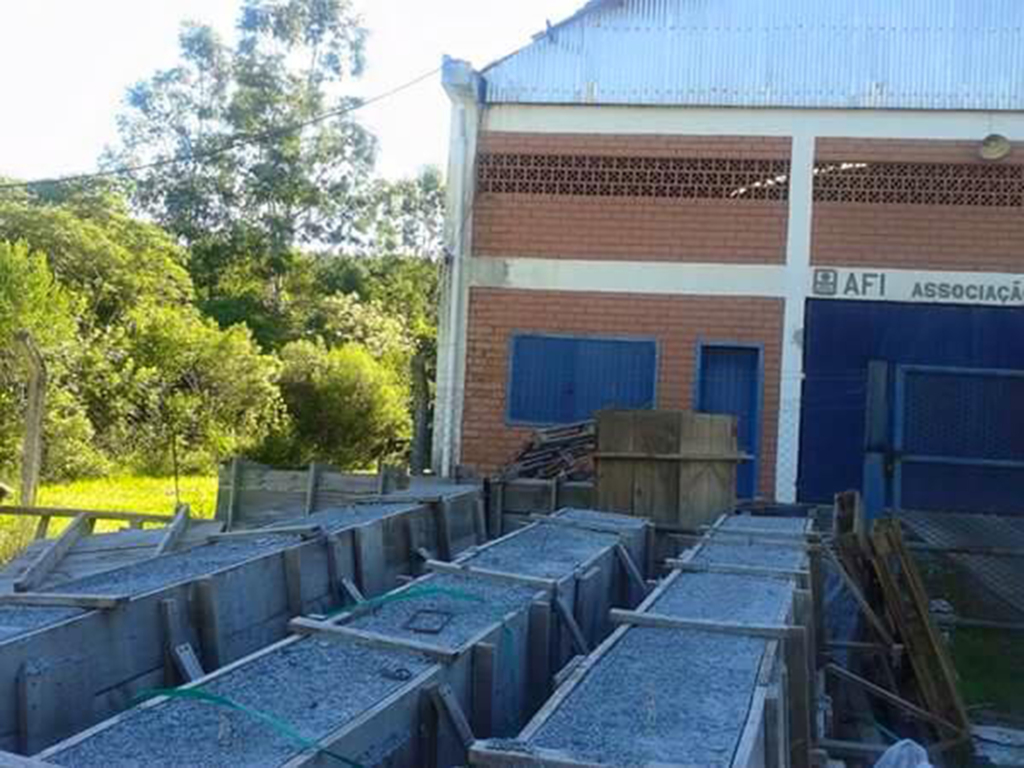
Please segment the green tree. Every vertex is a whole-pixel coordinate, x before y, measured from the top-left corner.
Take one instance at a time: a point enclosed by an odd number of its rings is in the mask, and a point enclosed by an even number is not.
[[[362,252],[377,255],[407,254],[433,260],[439,259],[443,254],[443,232],[445,217],[445,189],[441,170],[435,167],[427,167],[415,178],[392,181],[378,179],[373,183],[360,226],[359,248]]]
[[[24,425],[26,367],[14,345],[14,336],[20,330],[28,331],[46,359],[51,383],[44,432],[46,474],[50,477],[93,474],[107,468],[106,460],[93,444],[94,431],[83,406],[68,390],[78,351],[76,316],[84,304],[56,280],[43,254],[31,252],[27,244],[0,241],[0,475],[12,479],[17,475]]]
[[[360,345],[350,344],[330,349],[321,343],[298,341],[284,347],[280,354],[283,367],[279,382],[291,418],[266,443],[259,458],[280,464],[303,464],[316,459],[329,461],[343,467],[356,469],[372,467],[375,461],[393,456],[403,451],[409,439],[410,421],[402,389],[391,372]]]
[[[132,218],[123,199],[108,187],[100,186],[92,189],[64,188],[45,189],[26,194],[0,196],[0,240],[23,241],[33,250],[47,255],[49,269],[65,288],[84,301],[79,320],[88,327],[100,327],[123,318],[132,307],[143,301],[180,304],[191,300],[192,292],[184,251],[160,227]]]
[[[359,103],[341,93],[345,82],[362,71],[365,33],[349,0],[245,0],[242,5],[237,46],[230,48],[208,26],[186,25],[180,36],[180,63],[129,89],[126,112],[119,118],[121,144],[106,157],[111,165],[144,163],[175,157],[195,158],[138,172],[132,184],[133,202],[190,246],[192,276],[203,302],[236,297],[274,304],[282,300],[282,282],[301,245],[350,243],[359,216],[354,199],[363,194],[373,162],[374,139],[346,113]],[[239,290],[238,282],[258,283],[265,290]],[[329,119],[309,122],[326,111],[335,114]]]

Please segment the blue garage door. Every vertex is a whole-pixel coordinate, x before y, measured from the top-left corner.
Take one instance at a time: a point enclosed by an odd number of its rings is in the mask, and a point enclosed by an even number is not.
[[[514,424],[564,424],[589,419],[599,410],[615,408],[634,409],[651,409],[656,403],[657,342],[645,340],[616,340],[525,335],[519,335],[512,339],[508,400],[508,421]]]
[[[699,379],[695,409],[704,413],[727,414],[737,417],[738,442],[740,450],[754,458],[739,465],[737,476],[737,493],[739,499],[750,499],[756,497],[759,445],[760,409],[761,354],[759,349],[729,346],[707,346],[700,348]]]
[[[808,302],[805,342],[805,376],[801,414],[799,497],[804,502],[830,503],[837,492],[863,487],[866,410],[868,398],[868,364],[875,360],[890,367],[890,389],[894,389],[899,367],[956,368],[978,371],[1024,371],[1024,310],[1013,308],[965,307],[869,302],[813,300]],[[952,428],[953,440],[966,440],[956,451],[972,451],[980,439],[1004,440],[994,425],[1018,423],[1024,403],[1019,396],[995,395],[994,385],[976,380],[959,381],[926,379],[911,382],[907,392],[914,397],[914,408],[923,408],[929,420],[916,422],[912,430],[926,429],[936,433]],[[974,494],[1005,493],[989,487],[1014,482],[999,465],[967,470],[946,466],[941,470],[925,469],[925,462],[904,468],[904,484],[911,483],[901,500],[889,497],[887,504],[948,506],[949,501]],[[926,447],[924,456],[944,456],[949,437],[935,438],[935,447]],[[954,391],[965,405],[952,420],[945,410]],[[893,418],[889,417],[889,435],[883,438],[894,451]],[[919,448],[921,439],[932,440],[920,431],[909,436]],[[888,482],[894,486],[894,467],[890,461]],[[923,496],[928,493],[940,494],[944,502]],[[889,391],[890,409],[894,409],[895,392]],[[963,433],[972,423],[974,432]],[[1024,494],[1019,507],[1024,509]]]

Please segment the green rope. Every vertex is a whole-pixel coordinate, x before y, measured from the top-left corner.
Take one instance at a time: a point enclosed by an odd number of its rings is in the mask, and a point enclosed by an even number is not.
[[[205,702],[241,713],[253,719],[264,723],[279,733],[299,744],[304,748],[320,752],[352,768],[365,768],[360,764],[337,754],[298,733],[291,725],[267,713],[245,706],[225,697],[215,695],[197,688],[183,689],[155,689],[142,692],[136,698],[136,702],[160,696]],[[440,595],[469,602],[486,603],[486,599],[466,591],[439,587],[416,587],[400,592],[387,594],[364,602],[354,608],[357,613],[395,602],[419,599]],[[514,655],[514,634],[504,622],[502,628],[508,637]],[[327,615],[332,617],[351,611],[348,607]]]
[[[303,736],[287,723],[267,713],[245,706],[225,697],[215,695],[199,689],[154,689],[145,691],[136,697],[136,701],[159,696],[200,701],[242,713],[269,726],[274,730],[304,747],[324,754],[352,768],[365,768],[361,764],[344,757]]]

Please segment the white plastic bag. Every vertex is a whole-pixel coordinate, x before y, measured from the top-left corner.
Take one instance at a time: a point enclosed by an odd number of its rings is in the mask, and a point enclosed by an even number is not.
[[[914,741],[904,740],[894,745],[888,750],[884,754],[876,764],[874,768],[933,768],[926,750]]]

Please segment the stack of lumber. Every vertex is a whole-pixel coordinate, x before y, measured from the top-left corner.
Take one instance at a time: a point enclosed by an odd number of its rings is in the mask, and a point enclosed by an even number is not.
[[[502,474],[503,479],[528,478],[549,479],[559,477],[570,477],[576,480],[592,475],[592,459],[596,446],[596,425],[593,420],[579,423],[537,430],[511,463],[507,465]]]
[[[929,600],[916,564],[904,539],[899,520],[887,517],[869,524],[858,493],[852,492],[837,496],[833,549],[827,553],[834,567],[858,602],[876,646],[882,650],[871,665],[863,665],[861,677],[832,664],[826,669],[842,681],[853,684],[916,721],[919,730],[914,734],[918,741],[931,744],[932,754],[959,753],[970,746],[970,723],[957,684],[957,677],[946,642],[930,616]]]

